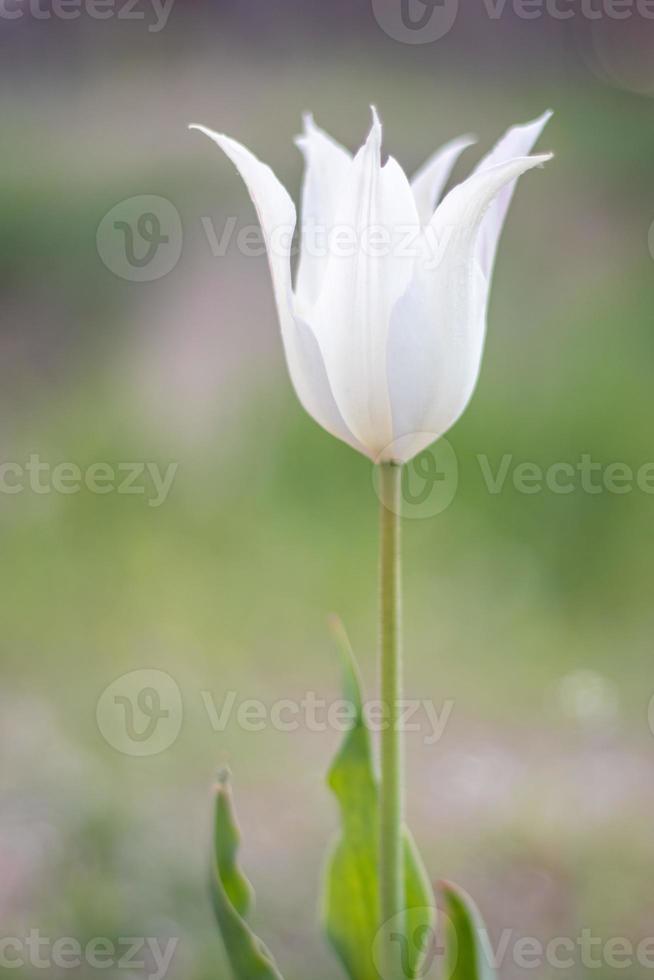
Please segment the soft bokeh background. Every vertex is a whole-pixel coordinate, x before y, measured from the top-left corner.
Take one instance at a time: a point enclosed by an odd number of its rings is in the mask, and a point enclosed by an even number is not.
[[[211,781],[218,765],[232,767],[244,837],[243,859],[259,893],[256,924],[289,978],[340,976],[314,922],[323,852],[337,820],[323,777],[340,737],[334,732],[245,732],[235,719],[215,732],[206,708],[236,691],[237,699],[338,698],[340,677],[325,618],[335,609],[347,622],[371,698],[375,694],[376,502],[368,463],[326,435],[302,412],[287,381],[265,259],[243,256],[233,240],[223,257],[212,254],[206,230],[253,224],[253,209],[235,171],[210,143],[184,129],[195,119],[235,135],[270,163],[294,194],[299,191],[302,161],[291,141],[307,108],[343,142],[356,147],[367,130],[371,101],[381,109],[387,150],[413,169],[442,141],[471,129],[481,137],[456,170],[460,176],[508,125],[556,109],[540,147],[557,151],[554,163],[522,180],[500,249],[482,379],[470,409],[449,435],[460,466],[458,492],[443,514],[405,523],[406,682],[409,696],[454,704],[441,741],[426,746],[423,732],[410,735],[409,818],[432,876],[458,880],[479,902],[494,936],[600,936],[641,940],[654,932],[653,737],[647,720],[652,681],[654,496],[643,493],[517,493],[510,479],[517,462],[624,462],[635,469],[653,460],[654,264],[647,240],[654,213],[654,21],[519,19],[509,9],[493,20],[481,3],[462,11],[449,34],[434,43],[408,45],[386,35],[366,2],[176,2],[162,31],[143,2],[143,19],[0,18],[0,356],[1,460],[24,465],[32,453],[50,464],[149,461],[180,464],[166,503],[151,508],[143,495],[0,493],[2,812],[0,816],[0,933],[20,937],[37,928],[45,937],[179,937],[170,980],[210,980],[227,976],[206,893]],[[119,278],[100,260],[95,231],[110,208],[135,195],[160,195],[175,205],[185,230],[180,261],[167,275],[146,284]],[[133,757],[108,744],[95,719],[101,692],[125,673],[142,669],[167,671],[181,691],[184,722],[174,744],[156,755]],[[478,460],[483,453],[495,471],[508,453],[512,467],[501,493],[489,494]],[[579,963],[569,976],[626,974],[605,961],[593,971]],[[14,977],[70,975],[26,965]],[[145,976],[147,971],[109,968],[104,977]],[[505,980],[521,974],[508,955],[501,972]]]

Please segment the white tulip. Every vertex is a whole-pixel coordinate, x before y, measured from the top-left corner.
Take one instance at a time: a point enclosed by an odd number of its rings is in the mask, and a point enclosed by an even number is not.
[[[302,243],[294,288],[291,271],[291,249],[297,214],[292,199],[272,171],[236,140],[194,125],[215,141],[238,168],[256,207],[266,244],[289,373],[303,407],[322,427],[377,462],[406,462],[445,433],[462,414],[474,390],[482,357],[490,283],[498,241],[517,179],[522,173],[549,160],[551,155],[528,156],[550,115],[510,130],[467,179],[452,189],[437,206],[450,173],[461,151],[475,140],[466,137],[447,144],[426,163],[410,182],[393,157],[381,163],[381,125],[373,108],[373,124],[366,142],[354,157],[306,117],[304,134],[296,140],[307,162],[302,201]]]

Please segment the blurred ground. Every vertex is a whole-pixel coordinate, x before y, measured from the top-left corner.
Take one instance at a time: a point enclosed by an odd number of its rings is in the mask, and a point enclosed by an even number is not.
[[[140,25],[53,24],[2,22],[2,157],[0,188],[0,387],[2,460],[24,464],[32,453],[51,463],[178,462],[173,488],[162,507],[149,507],[144,495],[0,494],[2,628],[0,880],[1,934],[115,938],[128,935],[181,937],[169,977],[199,980],[225,976],[205,890],[211,773],[227,761],[232,768],[244,835],[244,860],[259,893],[257,924],[289,978],[338,976],[314,922],[322,855],[337,818],[322,779],[339,740],[335,732],[246,732],[232,719],[223,732],[213,731],[205,702],[237,691],[239,700],[338,696],[338,667],[325,624],[332,609],[346,620],[372,697],[374,693],[376,500],[367,463],[320,431],[301,411],[287,382],[264,257],[212,256],[202,219],[253,223],[253,211],[233,168],[185,125],[196,120],[226,131],[252,147],[297,193],[302,169],[292,141],[304,109],[351,147],[361,142],[373,100],[384,119],[386,148],[411,170],[448,137],[476,130],[483,148],[466,151],[459,176],[506,127],[551,107],[557,112],[540,145],[557,151],[554,163],[522,181],[500,250],[481,382],[469,411],[449,436],[459,462],[459,491],[443,514],[405,523],[407,685],[409,696],[453,703],[443,737],[428,746],[419,732],[410,737],[409,818],[433,877],[454,877],[476,897],[495,935],[576,937],[586,927],[605,940],[653,935],[652,736],[648,722],[652,625],[652,495],[641,491],[519,494],[509,478],[499,494],[489,493],[478,460],[577,464],[585,453],[604,466],[621,461],[635,470],[654,459],[651,435],[654,281],[648,234],[654,215],[652,105],[639,67],[639,85],[600,71],[578,39],[497,22],[484,33],[473,18],[429,50],[396,43],[359,10],[343,40],[348,11],[279,5],[279,20],[261,24],[253,4],[181,15],[157,35]],[[97,255],[95,229],[118,201],[144,193],[173,201],[185,226],[181,260],[168,275],[149,284],[113,276]],[[167,671],[181,690],[184,720],[174,744],[158,754],[135,759],[106,743],[95,720],[102,690],[124,673],[140,669]],[[617,970],[607,961],[572,971],[607,978]],[[628,68],[645,64],[639,45],[621,52]],[[69,975],[24,967],[14,977]],[[523,972],[507,961],[502,977]]]

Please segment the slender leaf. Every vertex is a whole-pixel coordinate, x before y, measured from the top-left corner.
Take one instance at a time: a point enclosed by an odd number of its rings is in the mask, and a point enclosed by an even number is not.
[[[489,960],[488,949],[484,947],[481,936],[487,934],[480,913],[472,899],[460,888],[449,882],[441,882],[440,888],[444,901],[444,912],[447,918],[447,924],[445,950],[445,969],[444,976],[449,980],[495,980],[495,972]]]
[[[373,765],[370,734],[365,723],[358,670],[345,630],[339,619],[333,618],[331,625],[343,658],[345,698],[353,707],[353,722],[329,772],[328,782],[338,801],[341,815],[341,834],[328,859],[323,912],[326,934],[351,980],[379,980],[376,951],[384,941],[401,943],[404,972],[407,980],[419,976],[420,966],[426,952],[427,940],[433,935],[435,912],[431,887],[410,834],[405,831],[405,892],[406,916],[400,932],[393,932],[393,923],[384,926],[392,931],[386,936],[379,919],[378,840],[378,786]]]
[[[249,882],[238,866],[237,859],[240,836],[234,815],[228,772],[222,772],[219,777],[216,788],[215,816],[214,863],[211,878],[211,887],[214,909],[228,958],[235,980],[283,980],[271,955],[263,944],[251,931],[245,920],[253,899],[253,892]]]

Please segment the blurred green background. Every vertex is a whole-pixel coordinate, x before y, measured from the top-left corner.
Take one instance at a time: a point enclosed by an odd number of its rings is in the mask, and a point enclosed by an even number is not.
[[[494,937],[598,935],[639,941],[654,931],[653,738],[650,728],[654,496],[643,492],[519,493],[509,476],[500,494],[488,493],[478,456],[496,471],[506,453],[517,463],[625,463],[635,470],[652,460],[652,379],[654,367],[654,266],[647,239],[654,215],[651,23],[489,19],[482,6],[463,12],[450,34],[433,44],[405,45],[384,33],[367,4],[184,4],[179,0],[163,30],[153,33],[144,20],[0,19],[2,147],[0,190],[0,357],[1,461],[23,465],[33,453],[49,464],[145,461],[179,464],[172,490],[161,507],[149,507],[145,495],[0,493],[2,812],[0,816],[0,934],[21,938],[35,928],[45,937],[178,937],[170,980],[210,980],[227,976],[205,889],[213,772],[230,764],[244,836],[243,860],[258,892],[256,924],[289,979],[340,976],[314,921],[323,854],[338,821],[323,778],[340,738],[334,731],[244,731],[235,719],[216,732],[206,709],[236,691],[237,701],[339,697],[338,663],[325,622],[331,610],[344,616],[372,698],[376,691],[376,500],[368,462],[324,433],[302,411],[287,380],[265,258],[242,255],[233,239],[224,256],[213,256],[206,229],[252,225],[255,215],[233,166],[186,125],[196,120],[237,137],[270,164],[297,198],[303,168],[292,140],[305,110],[352,149],[362,141],[374,101],[385,124],[385,147],[411,172],[444,140],[472,130],[481,138],[456,167],[459,178],[508,126],[556,110],[539,147],[557,152],[553,163],[521,181],[500,248],[481,381],[470,408],[448,436],[459,463],[459,489],[446,511],[405,525],[407,696],[454,704],[443,737],[429,746],[421,733],[409,734],[408,816],[432,876],[458,880],[478,901]],[[166,276],[144,284],[119,278],[103,263],[96,247],[97,225],[117,203],[137,195],[160,195],[175,204],[185,229],[180,261]],[[95,718],[102,691],[127,672],[144,669],[168,672],[181,692],[184,722],[173,745],[138,758],[109,744]],[[14,977],[68,976],[72,971],[24,965]],[[595,970],[579,963],[569,976],[625,974],[604,961]],[[104,977],[146,977],[148,970],[103,969]],[[525,973],[506,955],[502,980]]]

